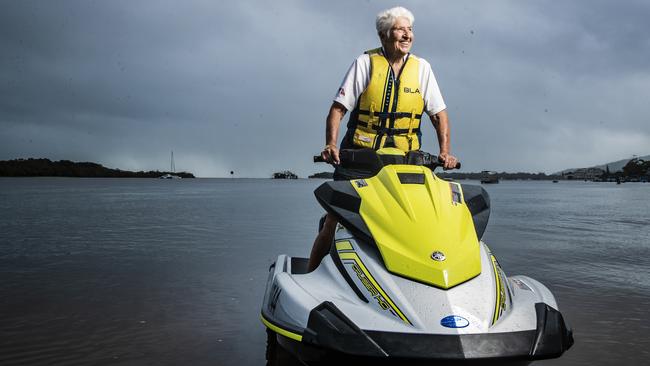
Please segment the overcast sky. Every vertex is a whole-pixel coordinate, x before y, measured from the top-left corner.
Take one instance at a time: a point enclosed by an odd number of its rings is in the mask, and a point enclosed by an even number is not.
[[[289,169],[303,176],[327,168],[310,162],[324,144],[325,116],[347,68],[361,52],[379,45],[373,23],[378,11],[403,4],[415,14],[413,53],[431,62],[448,108],[451,122],[452,151],[463,163],[464,171],[494,170],[544,172],[594,165],[650,152],[650,4],[647,0],[603,1],[330,1],[49,1],[1,0],[0,10],[0,160],[31,157],[98,162],[109,167],[131,170],[168,169],[170,150],[174,151],[176,167],[204,177],[227,177],[232,169],[240,177],[268,177],[273,171]],[[433,129],[425,116],[423,149],[437,154],[438,148]]]

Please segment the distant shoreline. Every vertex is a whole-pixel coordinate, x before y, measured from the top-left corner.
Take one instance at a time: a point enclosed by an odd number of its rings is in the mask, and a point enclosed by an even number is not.
[[[30,158],[28,159],[19,159],[0,161],[0,177],[63,177],[86,178],[158,178],[166,174],[170,174],[185,178],[196,178],[193,174],[188,172],[142,171],[137,172],[108,168],[96,163],[88,162],[73,162],[68,160],[52,161],[48,159],[41,158],[41,159]]]

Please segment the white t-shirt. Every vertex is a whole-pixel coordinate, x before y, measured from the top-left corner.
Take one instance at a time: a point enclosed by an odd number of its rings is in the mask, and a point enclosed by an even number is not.
[[[356,106],[358,98],[367,87],[370,81],[370,56],[367,54],[362,54],[353,62],[346,74],[334,100],[346,107],[348,111],[353,110]],[[430,64],[425,60],[411,54],[407,57],[416,57],[419,61],[419,81],[424,103],[424,110],[430,117],[447,108],[445,104]]]

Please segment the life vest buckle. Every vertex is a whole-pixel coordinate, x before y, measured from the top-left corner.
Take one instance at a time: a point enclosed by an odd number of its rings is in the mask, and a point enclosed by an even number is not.
[[[374,123],[375,117],[375,102],[371,103],[369,112],[368,125],[372,125]]]

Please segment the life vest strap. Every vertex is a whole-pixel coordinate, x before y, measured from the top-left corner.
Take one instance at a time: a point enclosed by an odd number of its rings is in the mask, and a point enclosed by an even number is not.
[[[411,133],[416,133],[420,132],[420,127],[409,129],[405,128],[405,129],[390,128],[374,124],[371,124],[369,127],[376,131],[378,135],[386,135],[390,136],[397,135],[405,135]],[[363,127],[368,127],[368,122],[358,121],[357,124]]]
[[[413,117],[412,113],[408,112],[376,112],[375,110],[374,115],[375,117],[379,117],[381,119],[394,118],[392,119],[405,118],[410,118],[414,117],[416,119],[421,119],[422,115],[423,114],[415,114]],[[360,110],[357,112],[361,115],[369,115],[373,114],[370,111]]]

